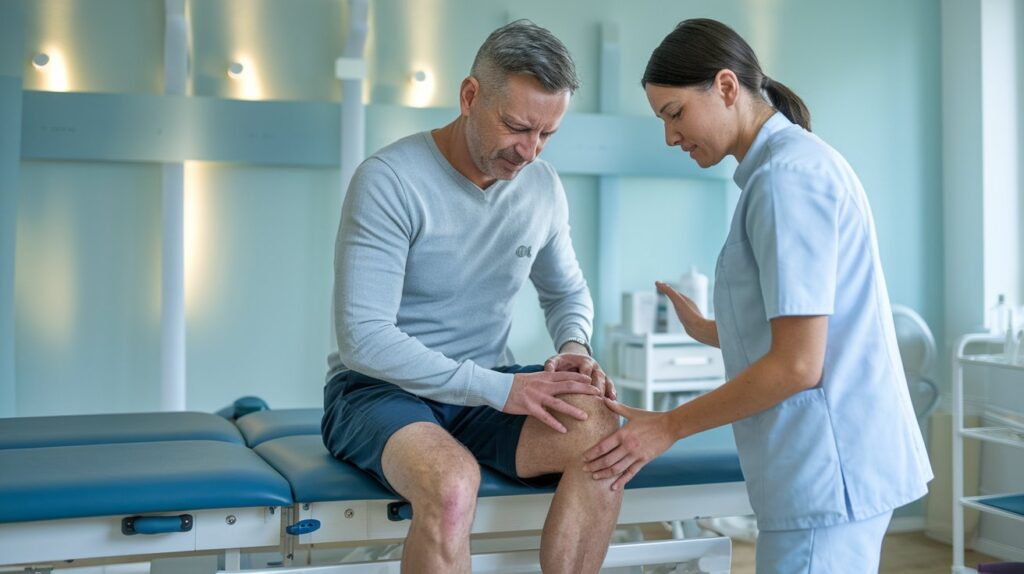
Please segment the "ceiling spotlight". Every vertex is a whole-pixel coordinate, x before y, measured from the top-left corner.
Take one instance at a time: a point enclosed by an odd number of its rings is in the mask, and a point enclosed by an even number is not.
[[[32,65],[37,69],[42,69],[50,62],[50,57],[45,53],[40,52],[34,55],[32,59]]]
[[[241,77],[245,69],[243,65],[239,62],[233,62],[228,65],[227,74],[230,78],[235,79]]]

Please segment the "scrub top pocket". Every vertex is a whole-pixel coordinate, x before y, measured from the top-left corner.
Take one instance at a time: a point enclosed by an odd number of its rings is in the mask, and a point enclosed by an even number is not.
[[[715,312],[720,344],[728,378],[734,378],[749,365],[767,353],[770,347],[770,332],[763,327],[767,321],[759,281],[759,271],[750,243],[744,239],[727,243],[723,248],[716,265],[714,296]]]
[[[798,393],[772,408],[734,424],[735,437],[752,507],[757,515],[759,527],[765,530],[780,530],[824,526],[848,521],[843,476],[830,415],[822,388],[816,388]]]

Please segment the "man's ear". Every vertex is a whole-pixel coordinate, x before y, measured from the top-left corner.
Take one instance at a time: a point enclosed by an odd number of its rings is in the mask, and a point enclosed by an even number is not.
[[[713,88],[718,95],[722,98],[727,107],[733,106],[738,98],[741,86],[736,75],[732,70],[726,68],[719,71],[715,76]]]
[[[462,116],[468,116],[469,110],[472,105],[480,97],[480,85],[478,80],[472,76],[467,76],[462,82],[460,89],[460,111]]]

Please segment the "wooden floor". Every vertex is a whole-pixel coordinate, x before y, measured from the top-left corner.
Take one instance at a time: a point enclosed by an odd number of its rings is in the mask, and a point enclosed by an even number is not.
[[[923,533],[889,534],[884,540],[879,574],[949,574],[952,561],[952,551],[950,546],[927,538]],[[734,541],[732,574],[755,574],[755,556],[753,544]],[[980,562],[996,561],[990,557],[968,550],[965,561],[967,565],[973,566]]]
[[[952,549],[949,545],[927,538],[923,532],[888,534],[884,540],[879,574],[950,574],[952,562]],[[733,540],[732,574],[755,574],[755,547],[753,543]],[[665,523],[651,523],[640,526],[646,540],[666,539],[671,537],[671,530],[667,528]],[[969,550],[965,554],[965,564],[972,567],[985,562],[998,562],[997,559]]]

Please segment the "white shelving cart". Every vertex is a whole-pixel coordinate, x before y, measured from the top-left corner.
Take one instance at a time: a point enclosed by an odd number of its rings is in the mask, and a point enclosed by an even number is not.
[[[655,393],[691,393],[695,395],[712,390],[725,382],[725,373],[720,350],[700,343],[685,334],[665,333],[634,334],[611,330],[608,334],[608,342],[614,357],[613,367],[609,373],[617,388],[638,391],[641,396],[640,406],[648,410],[655,409]]]
[[[963,456],[963,439],[971,439],[1012,446],[1024,449],[1024,429],[1012,427],[964,427],[964,385],[963,368],[969,365],[1016,371],[1024,389],[1024,364],[1010,362],[1001,355],[987,354],[964,354],[968,344],[998,342],[989,334],[972,334],[962,337],[958,342],[953,361],[953,458],[952,462],[953,472],[953,574],[977,573],[975,569],[964,566],[965,535],[964,510],[969,508],[1019,521],[1024,522],[1024,479],[1022,479],[1019,492],[980,496],[964,496]]]

